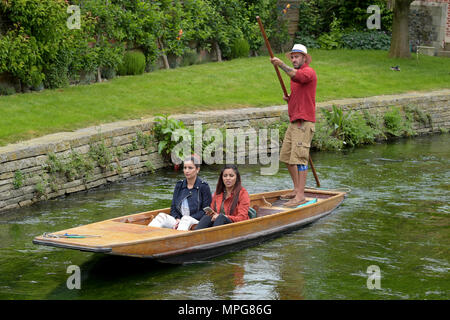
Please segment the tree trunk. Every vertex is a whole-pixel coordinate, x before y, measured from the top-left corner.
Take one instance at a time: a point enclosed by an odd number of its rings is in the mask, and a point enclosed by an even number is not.
[[[163,43],[159,38],[158,40],[159,44],[162,54],[162,56],[165,70],[166,69],[170,69],[170,67],[167,56],[164,51],[164,48]]]
[[[409,11],[410,5],[414,0],[396,0],[393,4],[393,12],[394,10],[392,33],[391,44],[389,53],[389,57],[394,58],[409,58],[411,57],[409,41]]]
[[[97,72],[97,82],[102,82],[101,73],[101,69],[102,68],[98,67]]]
[[[217,41],[214,41],[214,45],[216,53],[217,59],[218,62],[222,62],[222,55],[220,47]]]

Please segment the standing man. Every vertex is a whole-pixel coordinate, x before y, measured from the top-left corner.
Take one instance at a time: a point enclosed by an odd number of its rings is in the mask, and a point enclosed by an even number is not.
[[[279,59],[275,57],[271,59],[272,64],[279,67],[289,75],[291,79],[291,94],[282,98],[288,102],[288,111],[290,122],[289,126],[286,132],[280,154],[280,161],[286,163],[294,185],[293,192],[282,197],[290,200],[284,205],[290,207],[296,207],[306,202],[304,191],[306,183],[310,146],[315,130],[315,101],[317,81],[317,77],[315,72],[309,65],[311,61],[311,57],[307,53],[307,48],[303,45],[299,44],[295,44],[291,51],[286,54],[293,64],[293,69]]]

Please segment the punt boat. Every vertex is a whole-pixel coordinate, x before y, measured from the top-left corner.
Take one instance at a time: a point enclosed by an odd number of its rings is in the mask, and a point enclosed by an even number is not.
[[[254,194],[250,195],[251,206],[256,212],[256,217],[243,221],[205,229],[184,231],[147,226],[159,212],[169,213],[171,208],[149,211],[115,218],[43,235],[34,238],[34,244],[106,254],[147,258],[166,263],[181,263],[199,261],[241,249],[281,235],[312,223],[329,214],[343,202],[347,193],[340,191],[311,189],[307,188],[305,193],[308,203],[294,209],[282,205],[288,200],[281,200],[280,196],[293,190],[283,190]]]

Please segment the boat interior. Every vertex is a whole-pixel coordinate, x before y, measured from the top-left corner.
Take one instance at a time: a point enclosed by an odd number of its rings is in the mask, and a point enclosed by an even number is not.
[[[260,194],[258,195],[251,195],[251,202],[250,206],[256,211],[256,218],[278,213],[288,210],[293,209],[293,208],[283,206],[288,200],[280,199],[280,195],[271,195],[269,194],[265,196]],[[170,207],[165,209],[147,212],[119,218],[112,220],[116,222],[127,223],[142,225],[148,225],[157,214],[161,212],[168,213],[170,212]],[[309,192],[305,192],[305,196],[307,201],[307,205],[323,201],[334,195],[329,193]],[[194,229],[196,225],[193,225],[191,229]]]

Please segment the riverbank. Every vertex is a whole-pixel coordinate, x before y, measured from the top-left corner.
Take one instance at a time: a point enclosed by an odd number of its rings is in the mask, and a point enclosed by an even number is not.
[[[30,205],[37,202],[93,188],[141,174],[150,172],[168,165],[158,152],[152,133],[155,124],[154,117],[140,120],[122,121],[83,129],[72,132],[57,133],[0,148],[0,212],[11,210]],[[320,108],[330,109],[334,106],[340,107],[345,111],[366,111],[373,114],[379,113],[384,114],[394,106],[400,109],[413,108],[420,110],[427,120],[414,119],[413,129],[420,133],[444,132],[450,130],[450,89],[423,93],[413,93],[356,99],[337,100],[317,103],[318,119],[321,115]],[[201,121],[202,125],[214,128],[243,129],[244,133],[250,129],[264,128],[279,121],[287,109],[286,105],[263,108],[249,108],[228,110],[202,111],[187,115],[174,115],[173,118],[181,120],[186,126],[192,126],[195,121]]]

